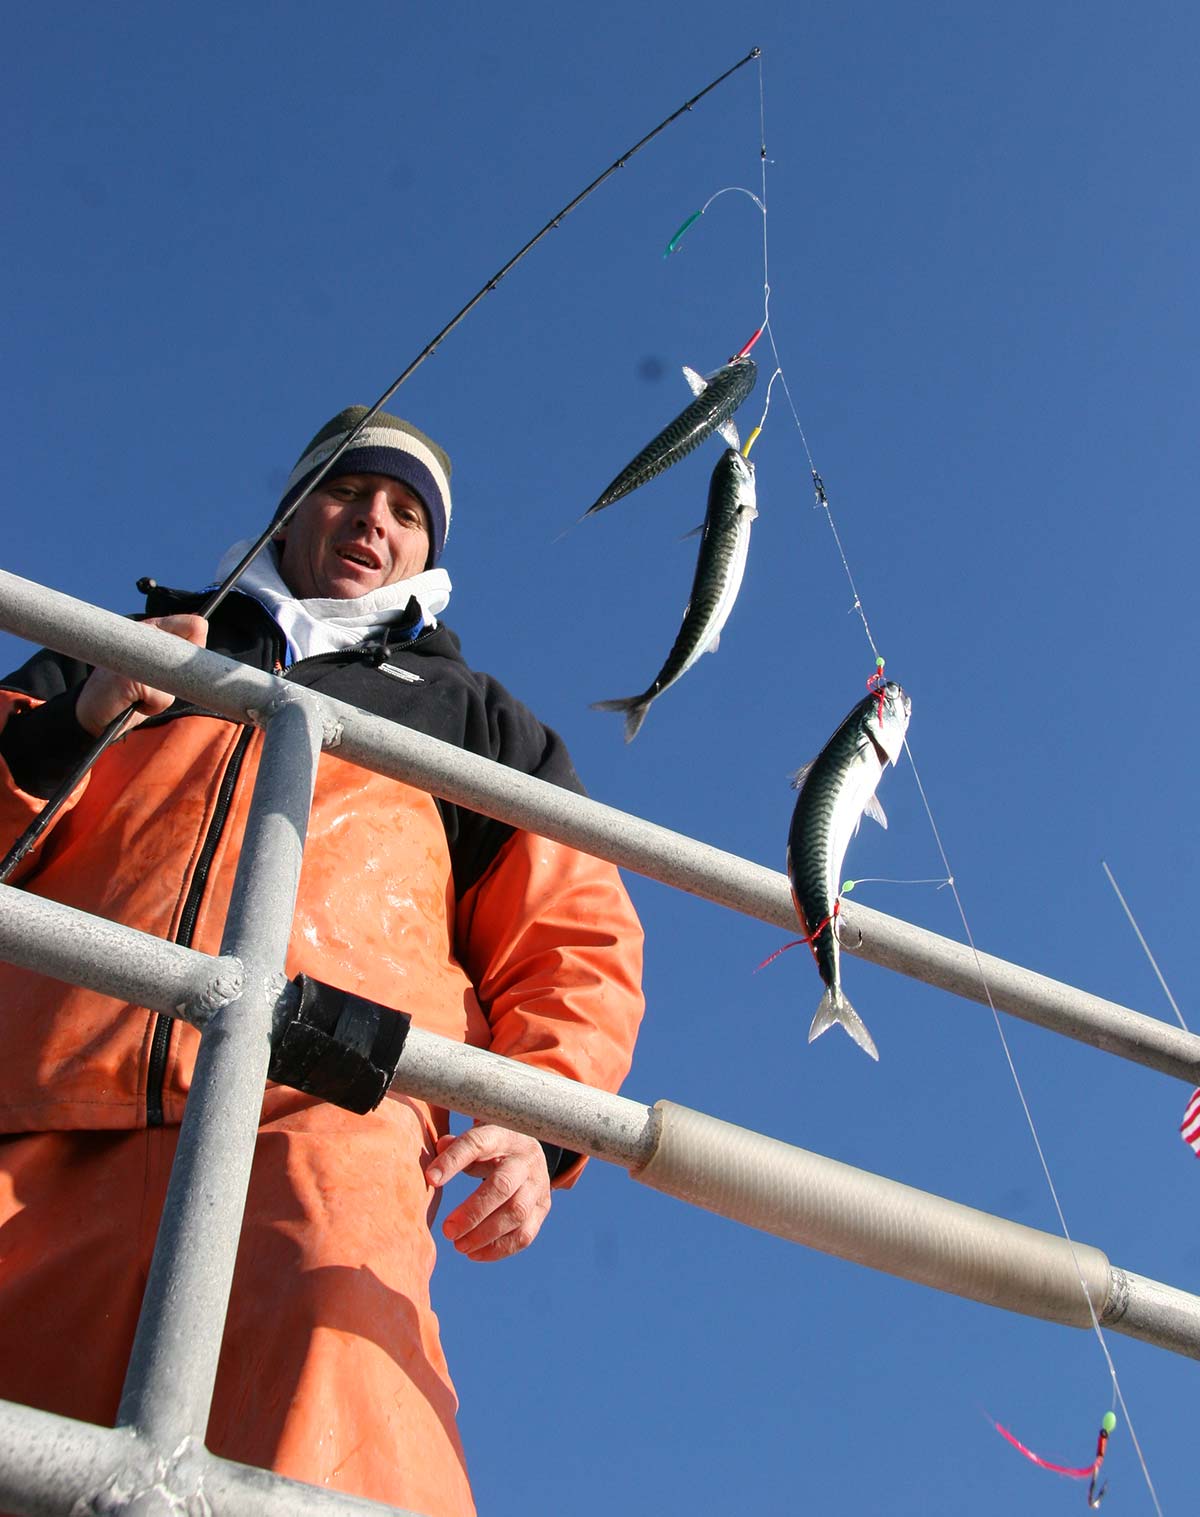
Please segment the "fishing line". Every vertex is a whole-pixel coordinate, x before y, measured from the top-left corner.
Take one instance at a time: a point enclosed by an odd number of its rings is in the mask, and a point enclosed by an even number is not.
[[[662,255],[665,260],[676,252],[685,234],[705,213],[713,202],[722,195],[733,192],[746,195],[765,213],[765,207],[760,199],[751,191],[742,186],[726,186],[711,195],[701,208],[687,217],[669,241]]]
[[[767,216],[767,168],[769,161],[766,145],[764,68],[761,57],[759,63],[760,161],[764,286],[764,324],[782,387],[807,459],[816,497],[816,505],[824,511],[854,598],[851,611],[857,611],[873,654],[878,662],[880,655],[846,554],[831,511],[822,478],[818,471],[786,377],[769,318],[770,285],[769,278]]]
[[[784,372],[769,318],[766,323],[766,334],[777,366],[776,373],[779,378],[809,465],[815,496],[815,506],[824,512],[853,596],[850,613],[858,612],[870,647],[878,663],[881,657],[839,533],[835,523],[822,478],[816,467],[811,450]]]
[[[765,425],[770,406],[771,392],[776,380],[782,377],[782,372],[777,366],[768,384],[764,406],[758,424],[752,429],[741,451],[743,456],[747,459],[754,443],[761,433]]]
[[[1107,863],[1102,859],[1102,866],[1117,897],[1151,965],[1182,1029],[1186,1032],[1190,1030],[1128,905]]]
[[[365,413],[283,513],[274,518],[199,610],[199,615],[208,619],[223,602],[245,570],[326,477],[364,429],[403,384],[491,290],[522,260],[529,251],[653,138],[751,60],[761,59],[761,50],[757,47],[685,102],[625,152],[552,217],[530,240],[500,268],[430,341]],[[0,882],[5,882],[33,847],[101,755],[126,731],[136,703],[114,718],[0,861]]]
[[[1155,1511],[1163,1515],[1104,1334],[1090,1298],[1054,1181],[990,988],[941,835],[906,736],[904,745],[945,873],[944,883],[950,888],[993,1019],[1017,1094],[1040,1162],[1065,1241],[1069,1247],[1091,1322],[1109,1373],[1114,1405],[1120,1405]],[[854,598],[852,610],[857,610],[878,668],[882,668],[882,661],[826,493],[793,399],[768,316],[764,323],[781,382],[808,461],[818,505],[824,511]],[[769,299],[769,283],[767,279],[767,157],[765,139],[765,100],[762,59],[759,63],[764,285]]]
[[[1075,1247],[1041,1141],[983,967],[958,889],[955,883],[946,852],[912,753],[906,738],[904,746],[941,857],[950,879],[950,886],[1014,1085],[1029,1128],[1064,1238],[1069,1246],[1094,1333],[1109,1371],[1113,1394],[1113,1405],[1120,1407],[1156,1512],[1162,1517],[1162,1512],[1128,1406],[1123,1395],[1114,1363],[1080,1269]]]
[[[666,258],[673,254],[685,234],[704,214],[712,203],[722,195],[733,192],[744,194],[753,201],[761,213],[762,230],[763,304],[763,318],[758,330],[737,356],[744,356],[764,332],[769,330],[769,315],[770,293],[767,232],[766,174],[765,111],[764,81],[761,54],[758,60],[761,185],[761,197],[742,185],[726,186],[713,193],[699,209],[686,218],[667,244],[662,257]],[[750,440],[743,449],[743,456],[747,456],[752,442],[761,432],[770,401],[770,391],[776,377],[781,377],[776,350],[775,355],[777,367],[768,386],[766,403],[759,424],[752,433]]]
[[[1182,1029],[1186,1032],[1190,1030],[1154,957],[1106,861],[1102,860],[1102,866],[1178,1020]],[[1188,1101],[1179,1128],[1181,1139],[1200,1157],[1200,1087],[1196,1087]]]

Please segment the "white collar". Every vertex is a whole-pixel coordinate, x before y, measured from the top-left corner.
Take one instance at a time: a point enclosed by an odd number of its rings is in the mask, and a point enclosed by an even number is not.
[[[437,616],[448,604],[452,587],[447,571],[439,568],[427,570],[359,597],[348,599],[295,597],[280,576],[276,545],[270,544],[242,573],[237,588],[259,601],[278,624],[288,640],[288,663],[318,654],[339,651],[369,639],[403,618],[411,599],[416,598],[427,626],[437,626]],[[218,582],[233,569],[253,543],[249,539],[234,544],[222,558],[216,570]]]

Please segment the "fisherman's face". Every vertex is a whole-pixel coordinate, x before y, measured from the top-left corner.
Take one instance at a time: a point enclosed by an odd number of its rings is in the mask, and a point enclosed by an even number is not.
[[[382,475],[343,475],[324,482],[306,499],[276,541],[281,544],[280,572],[289,589],[299,598],[349,599],[359,597],[423,571],[430,555],[429,517],[418,495],[403,483]]]

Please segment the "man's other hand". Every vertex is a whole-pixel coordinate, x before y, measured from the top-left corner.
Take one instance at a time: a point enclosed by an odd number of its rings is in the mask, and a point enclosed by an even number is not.
[[[426,1178],[438,1188],[460,1172],[482,1180],[477,1189],[446,1218],[442,1231],[458,1250],[473,1260],[488,1262],[508,1257],[527,1247],[536,1236],[551,1206],[550,1183],[544,1151],[535,1139],[490,1123],[474,1127],[459,1136],[445,1135],[438,1139],[436,1156],[426,1168]]]

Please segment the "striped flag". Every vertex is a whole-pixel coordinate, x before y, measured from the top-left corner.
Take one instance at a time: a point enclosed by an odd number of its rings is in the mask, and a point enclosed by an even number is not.
[[[1182,1137],[1196,1153],[1200,1158],[1200,1088],[1197,1088],[1193,1093],[1186,1109],[1180,1129]]]

